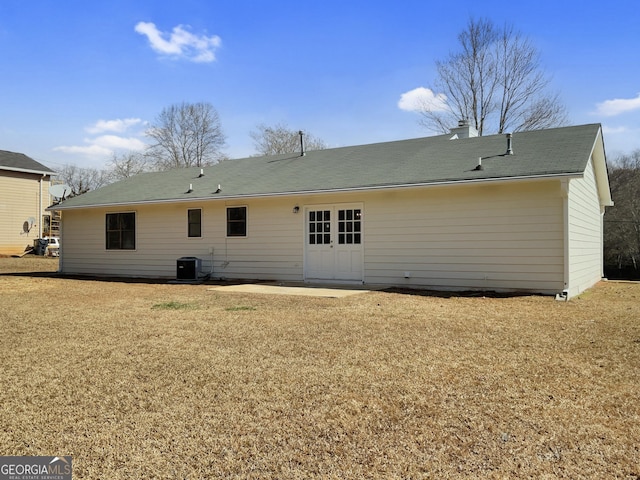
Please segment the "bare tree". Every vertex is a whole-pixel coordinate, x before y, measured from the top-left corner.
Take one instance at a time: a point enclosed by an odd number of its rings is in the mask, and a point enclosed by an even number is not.
[[[424,104],[421,109],[421,124],[430,129],[446,133],[462,119],[469,120],[480,134],[539,129],[566,124],[566,111],[558,96],[547,91],[549,80],[541,70],[539,53],[530,40],[509,26],[498,28],[491,21],[484,19],[479,20],[471,19],[463,32],[458,35],[460,51],[449,55],[446,60],[436,62],[437,74],[432,90],[446,96],[446,110],[435,108],[429,104]]]
[[[116,181],[131,177],[138,174],[151,170],[150,160],[148,156],[142,153],[134,152],[127,152],[117,155],[119,154],[114,153],[109,163],[110,168],[109,173],[112,181]]]
[[[204,166],[214,164],[223,158],[221,151],[225,144],[225,137],[217,111],[211,104],[202,102],[196,103],[183,103],[165,107],[147,133],[155,142],[149,149],[148,153],[158,169],[167,169],[181,167]]]
[[[629,155],[623,155],[611,162],[609,169],[609,177],[611,192],[615,203],[613,207],[607,209],[604,219],[605,264],[614,275],[625,275],[631,278],[640,278],[640,150],[636,150]]]
[[[257,126],[255,131],[250,132],[250,136],[254,141],[254,145],[259,155],[270,155],[300,152],[301,147],[299,131],[290,129],[284,124],[277,124],[273,126],[268,126],[261,124]],[[321,150],[327,148],[327,144],[322,140],[310,134],[305,133],[303,138],[305,150]]]
[[[74,165],[66,164],[58,173],[57,178],[70,187],[70,191],[66,196],[67,198],[83,194],[87,192],[101,187],[110,183],[110,175],[108,171],[104,170],[100,170],[93,168],[84,168]]]

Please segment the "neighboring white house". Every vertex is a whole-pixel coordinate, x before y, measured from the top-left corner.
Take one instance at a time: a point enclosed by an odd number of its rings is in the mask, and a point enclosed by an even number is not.
[[[601,125],[593,124],[503,135],[477,137],[474,129],[464,125],[447,135],[283,155],[227,160],[213,166],[142,174],[68,200],[55,207],[63,212],[61,272],[67,274],[175,278],[178,258],[195,257],[202,259],[201,272],[214,278],[373,284],[453,290],[473,289],[575,295],[602,279],[603,217],[605,207],[611,203]]]
[[[26,247],[33,246],[33,240],[49,234],[51,216],[45,211],[50,203],[49,189],[51,176],[56,174],[50,169],[24,154],[0,150],[0,254],[18,254],[24,252]]]

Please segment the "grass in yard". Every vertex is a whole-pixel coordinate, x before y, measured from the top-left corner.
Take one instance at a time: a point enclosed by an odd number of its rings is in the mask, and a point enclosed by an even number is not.
[[[197,306],[193,304],[189,303],[185,303],[177,301],[170,301],[158,303],[152,306],[152,309],[171,310],[177,310],[190,309],[197,308]]]
[[[256,310],[256,308],[251,306],[231,306],[226,308],[225,307],[225,311],[252,311]]]
[[[0,260],[0,364],[3,368],[0,395],[0,451],[4,455],[73,455],[74,477],[86,479],[163,478],[557,478],[640,478],[640,283],[602,282],[585,295],[565,303],[538,296],[499,298],[414,295],[406,293],[370,292],[341,299],[211,292],[208,285],[159,284],[68,279],[11,272],[56,271],[57,260],[26,258]]]

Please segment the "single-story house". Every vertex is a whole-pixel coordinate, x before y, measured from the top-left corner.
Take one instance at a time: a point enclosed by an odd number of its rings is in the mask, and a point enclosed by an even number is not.
[[[45,210],[50,203],[49,189],[51,178],[55,172],[33,159],[21,153],[0,150],[0,254],[18,254],[24,252],[27,246],[33,246],[33,240],[41,237],[48,233],[51,222],[51,215]]]
[[[61,272],[65,274],[175,278],[179,258],[195,257],[193,268],[213,278],[346,283],[458,290],[524,291],[574,296],[601,280],[603,269],[603,213],[611,203],[601,125],[593,124],[501,135],[477,136],[476,130],[463,122],[449,134],[374,144],[224,161],[212,166],[142,174],[65,201],[55,208],[63,211]]]

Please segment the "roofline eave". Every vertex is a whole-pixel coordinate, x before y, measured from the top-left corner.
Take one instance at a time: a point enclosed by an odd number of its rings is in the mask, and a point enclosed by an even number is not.
[[[601,128],[599,128],[590,153],[590,159],[593,159],[593,167],[595,171],[596,180],[598,193],[601,205],[605,207],[615,206],[611,194],[610,185],[607,170],[606,152],[604,146],[604,141]]]
[[[349,187],[329,189],[309,190],[279,192],[225,195],[185,198],[173,198],[157,200],[150,200],[122,202],[99,203],[90,205],[66,206],[52,205],[45,210],[50,211],[59,211],[95,208],[118,207],[140,205],[148,205],[172,203],[191,203],[199,201],[228,200],[254,198],[263,198],[293,196],[302,196],[333,193],[341,193],[384,190],[461,185],[484,183],[506,183],[520,181],[545,180],[557,178],[583,178],[583,173],[570,172],[572,173],[548,174],[527,176],[503,177],[462,180],[453,180],[402,184]]]
[[[0,166],[0,170],[12,171],[16,172],[34,174],[54,176],[58,175],[56,174],[58,173],[51,171],[46,171],[26,169],[4,166]]]

